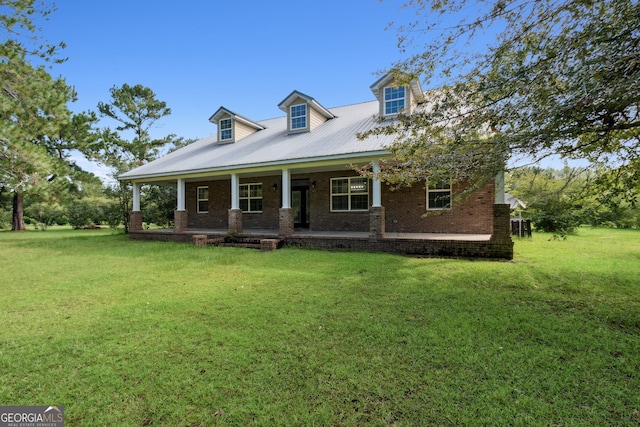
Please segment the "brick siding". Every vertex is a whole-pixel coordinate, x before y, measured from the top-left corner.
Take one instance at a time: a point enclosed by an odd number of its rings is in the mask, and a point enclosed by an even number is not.
[[[410,188],[403,188],[393,191],[388,187],[383,187],[382,196],[382,204],[386,209],[386,232],[427,233],[438,233],[491,234],[493,230],[494,185],[493,181],[474,192],[467,198],[457,201],[454,196],[453,208],[449,210],[426,211],[426,190],[424,184],[417,184]],[[460,187],[454,187],[454,193],[461,191]]]
[[[431,233],[491,234],[493,230],[494,198],[494,183],[490,182],[461,201],[454,201],[452,210],[426,211],[426,192],[424,184],[417,184],[410,188],[404,188],[393,191],[387,186],[382,185],[382,204],[385,208],[385,232]],[[370,231],[370,212],[331,212],[331,178],[358,176],[354,172],[345,168],[344,172],[337,171],[307,174],[293,175],[291,180],[306,179],[312,184],[309,189],[309,216],[310,229],[314,231],[353,231],[366,232]],[[223,180],[186,183],[186,206],[188,213],[188,226],[194,228],[228,229],[228,211],[230,207],[230,180]],[[281,204],[281,175],[261,177],[241,179],[241,183],[261,182],[263,186],[263,209],[261,213],[243,213],[243,228],[247,230],[254,229],[279,229],[279,211]],[[197,186],[209,186],[209,213],[197,213]],[[275,183],[278,187],[276,191],[272,190]]]
[[[332,172],[311,174],[298,177],[293,179],[308,178],[311,182],[315,182],[315,188],[310,188],[310,229],[316,231],[356,231],[369,232],[369,211],[353,212],[331,212],[331,178],[350,177],[357,176],[356,172],[345,169],[345,172]]]

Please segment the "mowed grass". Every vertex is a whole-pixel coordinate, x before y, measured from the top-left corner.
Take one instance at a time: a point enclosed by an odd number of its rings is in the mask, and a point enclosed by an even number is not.
[[[412,258],[385,254],[289,249],[266,253],[245,249],[208,247],[199,249],[189,244],[132,241],[108,230],[0,233],[0,405],[63,405],[67,426],[243,426],[298,425],[302,426],[535,425],[640,425],[640,231],[583,229],[565,241],[554,241],[542,233],[515,243],[516,258],[511,262]]]

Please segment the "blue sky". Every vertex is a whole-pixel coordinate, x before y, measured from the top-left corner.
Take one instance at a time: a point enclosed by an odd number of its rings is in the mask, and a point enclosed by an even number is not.
[[[173,114],[158,121],[151,131],[152,137],[160,138],[170,134],[193,139],[206,137],[217,130],[207,119],[221,106],[256,121],[285,115],[277,106],[292,90],[302,91],[328,108],[374,100],[369,86],[378,79],[380,71],[388,68],[403,57],[398,47],[395,27],[389,29],[389,23],[405,24],[416,18],[415,9],[402,7],[405,0],[326,0],[320,1],[266,0],[230,1],[184,0],[180,2],[161,0],[111,0],[107,1],[57,0],[57,9],[42,26],[42,36],[51,43],[65,42],[67,47],[62,54],[69,59],[64,64],[55,66],[51,71],[54,76],[62,75],[77,91],[78,101],[70,105],[73,111],[97,110],[98,101],[109,102],[109,89],[114,86],[141,84],[150,88],[171,108]],[[107,178],[107,171],[76,156],[79,165],[103,178]],[[116,127],[116,123],[105,120],[99,125]],[[479,42],[487,42],[490,38],[481,38]]]
[[[297,90],[315,98],[327,108],[373,100],[369,87],[378,77],[376,72],[387,68],[400,58],[395,31],[386,29],[390,21],[407,21],[413,12],[402,8],[402,0],[324,0],[320,2],[283,0],[259,1],[221,1],[185,0],[181,2],[154,0],[112,0],[108,1],[60,0],[55,3],[58,9],[42,27],[44,37],[51,42],[65,41],[67,47],[63,52],[69,61],[52,69],[52,74],[63,76],[77,91],[79,100],[70,107],[75,111],[95,110],[99,101],[109,102],[109,89],[114,86],[141,84],[151,88],[172,110],[171,116],[161,119],[153,130],[152,137],[161,137],[171,133],[187,138],[202,138],[216,131],[208,119],[221,105],[255,121],[284,115],[276,106],[292,91]],[[103,125],[115,125],[104,120]]]

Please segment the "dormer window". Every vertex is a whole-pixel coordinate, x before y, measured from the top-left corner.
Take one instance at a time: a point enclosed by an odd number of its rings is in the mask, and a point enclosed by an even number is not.
[[[258,131],[265,129],[261,124],[254,122],[223,107],[220,107],[209,119],[210,122],[216,124],[218,128],[218,143],[223,144],[227,144],[234,143]]]
[[[291,105],[290,110],[291,130],[304,129],[307,127],[307,104],[299,104],[297,105]]]
[[[409,79],[405,76],[392,73],[388,73],[376,81],[370,88],[379,103],[379,114],[382,119],[392,119],[399,114],[402,113],[409,115],[413,114],[418,106],[425,101],[419,80],[417,78]]]
[[[314,98],[297,91],[293,91],[290,95],[278,104],[278,108],[287,113],[287,131],[291,134],[298,134],[313,131],[314,128],[321,125],[328,120],[335,118],[332,113],[317,102]]]
[[[233,135],[232,120],[231,118],[227,118],[219,120],[219,140],[224,141],[233,139]]]
[[[404,86],[400,86],[396,87],[384,87],[384,115],[393,115],[397,114],[402,111],[405,107],[406,92]]]

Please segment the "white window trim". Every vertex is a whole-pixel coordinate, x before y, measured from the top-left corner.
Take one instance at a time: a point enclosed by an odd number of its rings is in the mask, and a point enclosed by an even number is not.
[[[223,118],[225,119],[221,119],[218,123],[218,128],[219,132],[218,137],[219,135],[219,141],[228,141],[233,140],[233,119],[231,118]],[[228,138],[223,138],[222,135],[223,130],[229,130],[230,132],[230,137]],[[222,123],[226,121],[229,121],[230,127],[227,129],[222,129]]]
[[[257,182],[255,183],[244,183],[239,185],[239,194],[243,193],[242,192],[242,187],[247,186],[247,197],[239,197],[239,201],[243,200],[247,200],[247,206],[248,210],[242,210],[243,213],[262,213],[264,210],[251,211],[251,199],[260,199],[264,202],[263,196],[257,197],[251,197],[250,194],[251,186],[260,185],[262,188],[263,193],[264,191],[264,187],[262,183]]]
[[[395,116],[399,114],[402,110],[406,109],[407,105],[407,94],[408,90],[407,86],[387,86],[383,88],[383,116]],[[397,98],[388,100],[386,95],[387,89],[398,89],[403,87],[404,91],[404,95],[402,98]],[[387,113],[387,103],[400,100],[401,99],[403,100],[403,107],[396,112],[392,113]]]
[[[208,203],[209,199],[208,197],[209,187],[207,186],[198,186],[196,190],[196,203],[197,213],[208,213]],[[200,202],[206,200],[207,202],[207,210],[204,211],[200,210]],[[206,189],[207,191],[207,197],[206,199],[202,198],[201,200],[200,195],[200,189]]]
[[[452,210],[452,202],[453,196],[451,183],[449,182],[449,189],[442,189],[430,188],[428,180],[426,183],[426,210],[430,211],[447,210]],[[436,193],[444,193],[448,190],[449,198],[449,203],[448,207],[437,207],[431,208],[429,205],[429,195],[431,192]]]
[[[330,211],[333,212],[345,213],[346,212],[369,212],[370,196],[370,187],[368,179],[367,182],[367,209],[352,209],[351,204],[351,195],[363,195],[366,193],[360,192],[351,193],[351,179],[360,179],[363,177],[357,176],[352,177],[341,177],[331,178],[330,183]],[[334,209],[333,204],[333,196],[348,196],[348,209],[344,210],[338,209]],[[348,193],[333,193],[333,181],[338,180],[343,180],[348,179]]]
[[[302,104],[298,104],[292,105],[290,107],[290,129],[293,131],[303,130],[308,128],[308,123],[309,119],[308,114],[308,107],[306,103],[300,103]],[[304,117],[305,121],[305,126],[301,127],[296,127],[294,128],[293,124],[294,118],[302,118],[300,117]],[[296,107],[301,107],[299,106],[304,106],[305,114],[293,117],[293,109]]]

